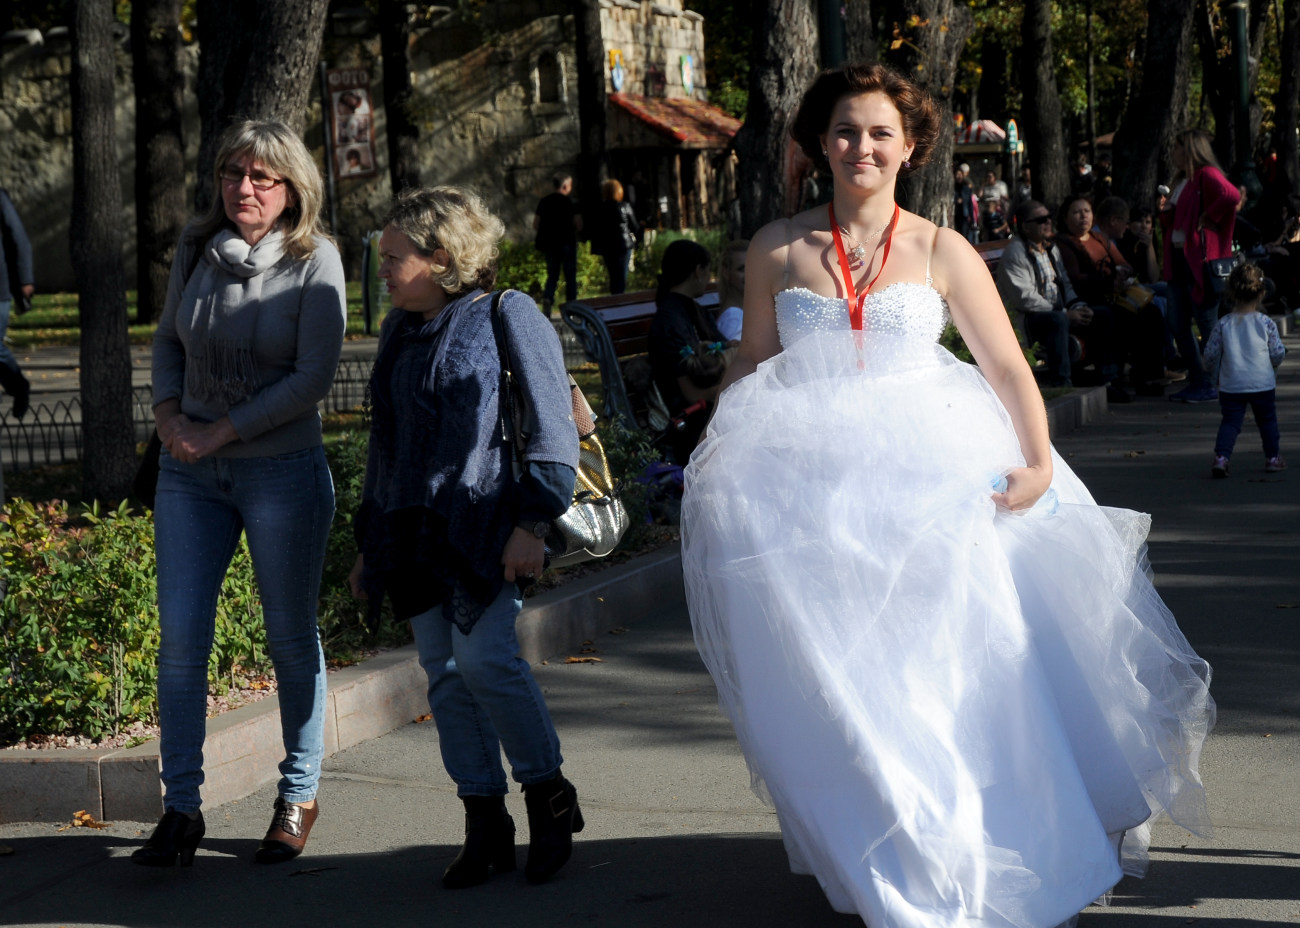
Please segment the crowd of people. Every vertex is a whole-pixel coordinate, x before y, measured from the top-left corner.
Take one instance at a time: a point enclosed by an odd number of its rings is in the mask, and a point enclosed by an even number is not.
[[[1221,318],[1235,315],[1236,305],[1251,302],[1227,287],[1234,268],[1249,267],[1264,281],[1256,309],[1268,302],[1281,313],[1300,299],[1295,287],[1300,227],[1291,201],[1275,219],[1270,242],[1255,224],[1241,218],[1246,191],[1230,182],[1215,158],[1209,133],[1196,129],[1179,132],[1171,149],[1175,172],[1170,186],[1160,186],[1155,206],[1132,206],[1112,191],[1108,162],[1094,170],[1081,160],[1073,173],[1074,187],[1055,214],[1039,201],[1024,198],[1014,209],[1015,234],[1000,256],[996,281],[1006,307],[1018,317],[1026,343],[1037,347],[1042,364],[1042,380],[1051,387],[1092,382],[1105,384],[1110,402],[1129,403],[1131,394],[1161,396],[1169,383],[1187,382],[1169,398],[1183,403],[1221,402],[1225,419],[1240,428],[1239,406],[1225,356],[1205,352]],[[1265,468],[1272,473],[1286,467],[1275,438],[1264,438]],[[1213,476],[1225,476],[1232,444],[1221,436],[1214,453]],[[1265,367],[1280,361],[1279,346],[1259,343],[1257,353]],[[1263,405],[1255,413],[1263,431],[1270,420]]]

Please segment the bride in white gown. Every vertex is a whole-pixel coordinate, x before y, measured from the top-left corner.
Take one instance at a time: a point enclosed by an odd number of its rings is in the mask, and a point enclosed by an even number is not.
[[[682,524],[687,592],[696,640],[745,752],[756,791],[776,808],[793,871],[815,874],[835,910],[858,913],[873,928],[1058,925],[1145,865],[1148,821],[1161,812],[1200,834],[1210,827],[1196,765],[1214,715],[1207,665],[1193,652],[1149,581],[1144,552],[1148,516],[1099,506],[1050,446],[1042,400],[984,264],[962,237],[894,206],[897,175],[924,161],[940,129],[932,103],[897,73],[873,64],[824,73],[805,96],[793,133],[807,153],[834,177],[834,203],[762,228],[748,253],[743,340],[712,422],[687,469]],[[935,342],[951,318],[979,365],[964,365]]]

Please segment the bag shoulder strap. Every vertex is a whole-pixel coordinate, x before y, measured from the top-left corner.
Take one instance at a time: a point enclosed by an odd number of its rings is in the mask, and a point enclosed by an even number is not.
[[[499,400],[503,439],[512,447],[514,460],[521,470],[523,466],[523,450],[521,446],[520,436],[515,420],[515,389],[508,340],[500,309],[500,305],[506,291],[502,290],[492,295],[489,313],[500,361],[501,375],[499,391],[500,395]]]

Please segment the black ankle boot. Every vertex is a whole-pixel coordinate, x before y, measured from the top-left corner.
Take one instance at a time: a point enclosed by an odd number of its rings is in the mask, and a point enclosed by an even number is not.
[[[568,861],[572,851],[572,835],[581,831],[585,824],[577,799],[575,787],[561,775],[549,781],[523,786],[530,830],[529,852],[525,870],[526,879],[532,883],[544,883]]]
[[[514,871],[516,867],[514,822],[506,809],[503,797],[462,796],[466,811],[466,838],[461,852],[445,871],[442,880],[444,887],[451,889],[465,888],[482,883],[492,875]]]
[[[145,866],[162,867],[173,867],[179,858],[180,865],[184,867],[191,866],[198,846],[205,833],[205,826],[201,811],[193,820],[183,813],[168,809],[145,844],[132,853],[131,859],[134,863]]]

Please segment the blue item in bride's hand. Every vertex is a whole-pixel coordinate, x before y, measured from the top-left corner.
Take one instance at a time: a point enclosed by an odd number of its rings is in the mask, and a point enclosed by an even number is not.
[[[1035,512],[1045,516],[1055,515],[1059,508],[1059,500],[1055,490],[1050,487],[1028,511]],[[998,475],[991,480],[991,488],[997,493],[1006,493],[1008,486],[1006,475]]]

